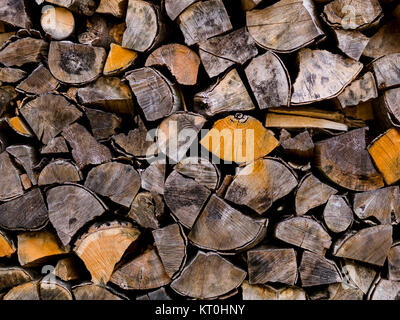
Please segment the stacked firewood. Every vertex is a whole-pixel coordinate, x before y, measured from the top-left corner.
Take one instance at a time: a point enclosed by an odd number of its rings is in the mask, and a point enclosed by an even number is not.
[[[400,298],[400,98],[400,6],[397,0],[147,0],[0,0],[0,299],[94,299],[168,300],[173,299],[329,299],[333,300],[392,299]]]

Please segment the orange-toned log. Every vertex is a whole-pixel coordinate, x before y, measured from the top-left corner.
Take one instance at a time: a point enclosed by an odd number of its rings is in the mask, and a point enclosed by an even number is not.
[[[135,51],[124,48],[116,44],[111,43],[110,50],[107,57],[104,68],[103,73],[105,75],[114,75],[119,73],[125,70],[135,63],[138,55]]]
[[[5,257],[11,257],[11,256],[16,250],[15,246],[12,240],[8,238],[6,234],[1,231],[0,232],[0,258]]]

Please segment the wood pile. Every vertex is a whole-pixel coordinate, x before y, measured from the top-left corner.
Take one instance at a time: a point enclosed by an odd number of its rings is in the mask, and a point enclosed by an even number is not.
[[[0,299],[9,300],[180,300],[184,299],[305,300],[377,300],[400,299],[400,3],[393,0],[49,0],[0,0]]]

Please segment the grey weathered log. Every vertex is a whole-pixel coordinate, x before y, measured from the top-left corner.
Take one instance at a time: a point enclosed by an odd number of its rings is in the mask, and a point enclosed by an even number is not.
[[[166,164],[161,161],[153,161],[147,168],[141,172],[141,184],[142,188],[148,191],[159,194],[163,195],[165,188]]]
[[[170,296],[165,289],[165,287],[163,287],[158,289],[147,293],[143,295],[139,296],[136,297],[136,300],[155,300],[159,301],[164,300],[164,301],[169,300],[173,300]]]
[[[39,95],[51,92],[56,90],[59,86],[59,82],[53,77],[48,69],[42,65],[38,66],[29,76],[16,87],[16,89],[23,92],[27,94]]]
[[[345,54],[350,58],[358,61],[362,55],[370,39],[359,31],[338,29],[333,29],[338,43],[338,48]]]
[[[51,162],[44,167],[41,171],[38,180],[38,185],[41,186],[56,184],[63,184],[67,182],[77,182],[82,180],[82,174],[78,168],[72,163],[66,160],[59,159],[61,160],[56,160]]]
[[[336,233],[344,232],[346,230],[350,227],[353,221],[353,212],[345,198],[342,196],[332,195],[329,199],[324,209],[323,216],[324,221],[329,230]]]
[[[3,291],[11,289],[11,288],[27,282],[29,282],[33,280],[33,276],[30,272],[23,268],[16,266],[12,266],[8,267],[4,266],[5,267],[0,267],[0,291],[3,292]]]
[[[364,264],[361,264],[353,260],[343,259],[341,263],[341,269],[345,282],[349,283],[350,285],[358,288],[365,294],[367,294],[375,278],[377,273],[375,269],[371,267]]]
[[[400,296],[400,282],[388,280],[380,278],[371,286],[371,289],[368,295],[368,299],[371,300],[398,300]]]
[[[122,118],[113,113],[105,112],[101,110],[92,109],[90,108],[86,108],[85,113],[89,120],[91,129],[93,135],[96,140],[101,141],[107,140],[111,137],[116,134],[122,122]]]
[[[46,146],[43,147],[40,151],[40,153],[44,155],[53,154],[67,153],[69,151],[65,139],[61,136],[57,136],[49,141]]]
[[[3,83],[15,83],[23,79],[29,74],[25,71],[20,69],[15,68],[3,67],[1,68],[0,69],[0,82]]]
[[[400,86],[400,76],[398,71],[400,67],[400,53],[396,53],[392,54],[389,54],[373,61],[372,66],[376,79],[378,88],[382,90]]]
[[[144,228],[155,229],[160,228],[161,223],[164,217],[164,203],[162,198],[159,194],[147,192],[139,192],[136,196],[132,203],[128,216],[138,224]]]
[[[27,174],[32,185],[37,185],[36,175],[33,171],[34,167],[39,163],[39,156],[35,148],[31,145],[13,145],[6,148],[6,150],[14,159],[19,165],[21,165]]]
[[[379,98],[374,101],[373,105],[376,116],[378,120],[378,125],[381,130],[385,130],[389,129],[393,127],[397,127],[400,120],[400,107],[398,102],[400,97],[400,88],[394,88],[385,91]]]
[[[5,201],[10,200],[16,197],[23,195],[23,190],[18,172],[11,160],[9,153],[4,150],[0,155],[0,200]]]
[[[183,11],[193,3],[197,1],[198,0],[164,0],[164,4],[165,8],[167,14],[171,20],[175,20]]]
[[[40,62],[43,57],[46,56],[47,52],[49,46],[47,42],[41,39],[37,39],[28,37],[26,38],[22,38],[10,43],[4,48],[0,52],[0,62],[4,65],[8,67],[15,66],[22,66],[27,64],[32,63]]]
[[[293,158],[308,159],[312,158],[314,149],[314,144],[310,133],[306,130],[300,133],[293,137],[286,129],[282,129],[280,133],[279,141],[281,146],[286,154],[293,157]]]
[[[390,21],[386,24],[381,27],[371,38],[362,55],[373,58],[377,58],[394,53],[399,53],[400,49],[400,25],[396,19]]]
[[[52,3],[66,8],[81,15],[85,15],[89,16],[93,15],[96,9],[97,5],[96,1],[94,0],[46,0],[46,2]]]
[[[30,29],[32,27],[32,23],[28,8],[27,7],[27,1],[23,0],[15,0],[11,1],[4,1],[0,8],[0,22],[4,22],[17,27]]]

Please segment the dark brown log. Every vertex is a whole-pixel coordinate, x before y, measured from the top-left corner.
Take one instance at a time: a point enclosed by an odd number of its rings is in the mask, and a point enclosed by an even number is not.
[[[61,280],[66,281],[77,280],[85,276],[85,269],[84,265],[81,260],[79,260],[76,256],[72,255],[70,256],[59,260],[56,265],[54,271],[54,275],[61,279]]]
[[[164,215],[164,204],[161,196],[157,194],[148,192],[139,192],[136,196],[132,203],[128,216],[132,219],[138,224],[144,228],[157,229],[160,227],[160,222]]]
[[[354,59],[358,62],[368,44],[369,40],[365,35],[358,31],[350,30],[334,29],[335,34],[338,44],[338,48],[345,54],[350,58]]]
[[[171,283],[171,288],[179,294],[199,299],[214,299],[226,294],[240,286],[246,277],[246,272],[215,253],[210,252],[206,253],[199,251],[192,261],[189,262],[180,276]]]
[[[91,283],[83,283],[85,284],[80,284],[73,287],[72,291],[75,299],[78,300],[121,300],[125,299],[122,295],[118,294],[111,288],[106,286],[102,286]]]
[[[16,89],[23,92],[27,94],[39,95],[51,92],[56,90],[59,86],[59,82],[53,77],[48,69],[42,65],[41,65],[33,71],[29,76],[16,87]]]
[[[13,266],[11,267],[0,267],[0,291],[2,292],[10,289],[24,283],[29,282],[33,280],[33,278],[32,274],[25,269],[24,269],[20,267]]]
[[[103,70],[103,74],[107,76],[116,75],[124,71],[135,63],[137,59],[138,55],[135,51],[130,50],[113,43],[111,43],[109,52]]]
[[[21,66],[26,64],[40,62],[43,56],[45,56],[49,47],[48,43],[43,40],[28,37],[26,38],[22,38],[10,43],[4,48],[0,52],[0,62],[4,65],[8,67],[13,66]]]
[[[297,280],[297,270],[296,253],[294,249],[289,249],[273,247],[261,247],[247,251],[247,259],[249,279],[249,284],[263,284],[269,282],[277,282],[289,285],[294,285]]]
[[[380,225],[377,226],[366,228],[358,232],[351,232],[335,243],[333,250],[333,254],[338,257],[342,257],[364,262],[375,265],[382,266],[384,264],[390,248],[392,245],[392,227],[389,225]]]
[[[348,229],[351,225],[353,221],[353,213],[348,203],[344,197],[336,195],[332,195],[329,199],[325,207],[323,214],[323,218],[326,225],[330,231],[337,233],[343,232]]]
[[[104,286],[111,278],[115,266],[121,259],[130,246],[135,244],[140,234],[140,231],[129,223],[120,223],[115,221],[99,225],[94,225],[89,228],[88,232],[81,237],[75,244],[74,251],[83,262],[90,273],[92,282]]]
[[[17,97],[17,93],[15,89],[13,87],[9,86],[2,86],[4,87],[0,87],[0,115],[1,115],[7,111],[7,108],[14,105],[14,101],[13,100]]]
[[[388,276],[389,280],[395,281],[399,281],[400,279],[400,248],[399,243],[395,243],[390,249],[388,255]]]
[[[74,31],[75,27],[75,20],[73,14],[68,10],[64,8],[56,7],[49,7],[41,11],[43,12],[40,20],[41,26],[45,33],[50,36],[51,39],[56,40],[62,40],[67,38],[71,36]]]
[[[193,3],[197,1],[198,0],[164,0],[164,4],[165,8],[167,14],[171,20],[175,20],[183,11]]]
[[[143,253],[118,269],[113,274],[110,281],[113,283],[126,290],[145,290],[157,288],[166,285],[172,281],[167,274],[155,248],[147,250]]]
[[[222,35],[211,38],[198,44],[199,48],[199,54],[203,65],[210,78],[217,76],[233,65],[237,64],[242,65],[259,53],[252,38],[245,28],[241,28],[224,35]]]
[[[46,0],[46,2],[52,3],[62,7],[68,8],[70,10],[79,14],[84,15],[91,16],[95,12],[96,8],[97,5],[95,0]]]
[[[156,161],[149,164],[151,165],[141,172],[141,184],[142,188],[148,191],[162,195],[164,194],[165,185],[165,181],[166,165],[161,161]]]
[[[315,148],[315,159],[317,168],[323,172],[331,181],[345,188],[356,191],[365,191],[374,190],[383,187],[384,185],[382,176],[376,170],[366,149],[366,140],[367,128],[360,128],[338,136],[316,143]]]
[[[288,167],[278,160],[272,159],[259,159],[254,162],[249,164],[241,169],[227,189],[225,199],[234,203],[247,206],[254,210],[261,215],[270,208],[275,201],[289,194],[297,185],[297,177]]]
[[[313,2],[308,0],[304,1],[296,0],[282,0],[263,9],[250,11],[246,12],[246,19],[247,29],[258,45],[266,49],[284,53],[292,52],[310,44],[319,39],[324,37],[324,33],[321,29],[314,10]]]
[[[354,286],[358,288],[365,294],[367,294],[371,285],[374,280],[376,275],[376,271],[372,268],[368,266],[362,265],[352,260],[344,259],[341,264],[341,268],[344,278],[349,284]]]
[[[23,190],[17,169],[16,169],[11,160],[9,153],[4,151],[0,155],[0,198],[1,201],[5,201],[10,200],[19,196],[23,195]]]
[[[66,128],[62,133],[63,136],[68,142],[72,148],[72,156],[79,169],[82,169],[89,165],[94,165],[101,164],[105,162],[110,161],[112,156],[110,150],[105,146],[97,142],[93,136],[88,132],[86,128],[79,124],[75,123]]]
[[[25,230],[32,230],[32,231],[41,229],[48,223],[48,211],[41,192],[38,188],[36,188],[15,199],[7,202],[0,205],[0,226],[5,229],[14,231]]]
[[[295,194],[295,199],[296,215],[304,215],[310,210],[326,203],[332,195],[336,194],[338,191],[330,186],[322,182],[312,174],[308,174],[300,181],[299,186]]]
[[[38,181],[38,185],[40,186],[56,184],[63,184],[67,182],[77,182],[82,180],[82,174],[78,168],[72,163],[68,161],[64,160],[55,160],[46,165],[42,170],[39,176]]]
[[[399,53],[400,49],[400,26],[397,20],[392,20],[386,24],[381,27],[371,38],[363,53],[365,56],[373,58],[378,58],[382,56],[387,55],[394,53]]]
[[[85,110],[86,115],[89,119],[91,130],[95,139],[101,141],[108,140],[111,136],[115,135],[120,126],[122,121],[121,117],[118,116],[112,113],[106,112],[99,110],[87,108]]]
[[[126,11],[128,1],[126,0],[100,0],[100,2],[96,10],[96,13],[109,14],[114,16],[118,18],[122,18],[124,15]]]
[[[73,296],[70,289],[70,285],[65,282],[58,279],[49,279],[43,278],[38,285],[40,300],[73,300]]]
[[[285,287],[277,289],[268,285],[251,285],[245,280],[241,286],[243,295],[243,300],[306,300],[307,298],[306,292],[300,288],[294,287]]]
[[[320,223],[309,217],[290,217],[276,224],[274,232],[274,236],[279,239],[286,242],[318,254],[325,254],[326,250],[330,248],[332,242],[331,238]]]
[[[285,153],[294,158],[307,159],[312,158],[314,150],[314,144],[310,134],[307,130],[300,133],[293,137],[291,135],[286,129],[282,129],[280,133],[280,137],[279,138],[280,144],[284,150]]]
[[[241,0],[242,7],[244,11],[248,11],[253,9],[254,8],[264,0]]]
[[[4,22],[17,27],[30,29],[32,27],[32,23],[27,6],[26,7],[27,2],[24,0],[14,0],[12,1],[7,1],[2,4],[0,10],[0,22]]]
[[[23,79],[27,76],[27,72],[24,71],[20,69],[15,68],[3,67],[5,68],[0,68],[0,82],[3,83],[14,83],[18,82]]]
[[[395,53],[393,54],[389,54],[380,58],[376,60],[372,63],[373,70],[377,81],[378,89],[389,89],[395,87],[400,86],[400,76],[398,70],[400,67],[400,53]]]
[[[398,300],[400,296],[400,282],[383,279],[380,278],[380,279],[371,286],[371,289],[368,295],[368,299],[371,300]]]
[[[236,69],[232,69],[220,79],[202,92],[197,93],[194,97],[194,109],[203,115],[211,117],[219,113],[235,111],[236,112],[253,110],[255,107]]]
[[[21,284],[13,288],[5,295],[4,294],[3,300],[40,300],[40,297],[38,287],[38,281],[36,280],[37,281],[26,282],[28,283]]]
[[[150,292],[144,295],[140,296],[137,297],[136,300],[158,300],[156,301],[165,300],[172,300],[172,299],[166,291],[164,287],[163,287],[156,290]]]
[[[14,159],[19,165],[21,165],[27,174],[32,185],[37,185],[37,181],[35,173],[33,172],[33,168],[38,164],[39,158],[38,154],[33,146],[29,145],[13,145],[6,148],[6,150]]]
[[[45,146],[41,149],[40,153],[44,155],[53,154],[67,153],[69,151],[65,140],[62,136],[59,136],[52,139],[48,142],[46,146]]]
[[[4,232],[0,230],[0,258],[7,257],[5,258],[9,258],[16,252],[16,248],[14,244],[14,241],[7,236]],[[0,286],[1,288],[1,284]]]

